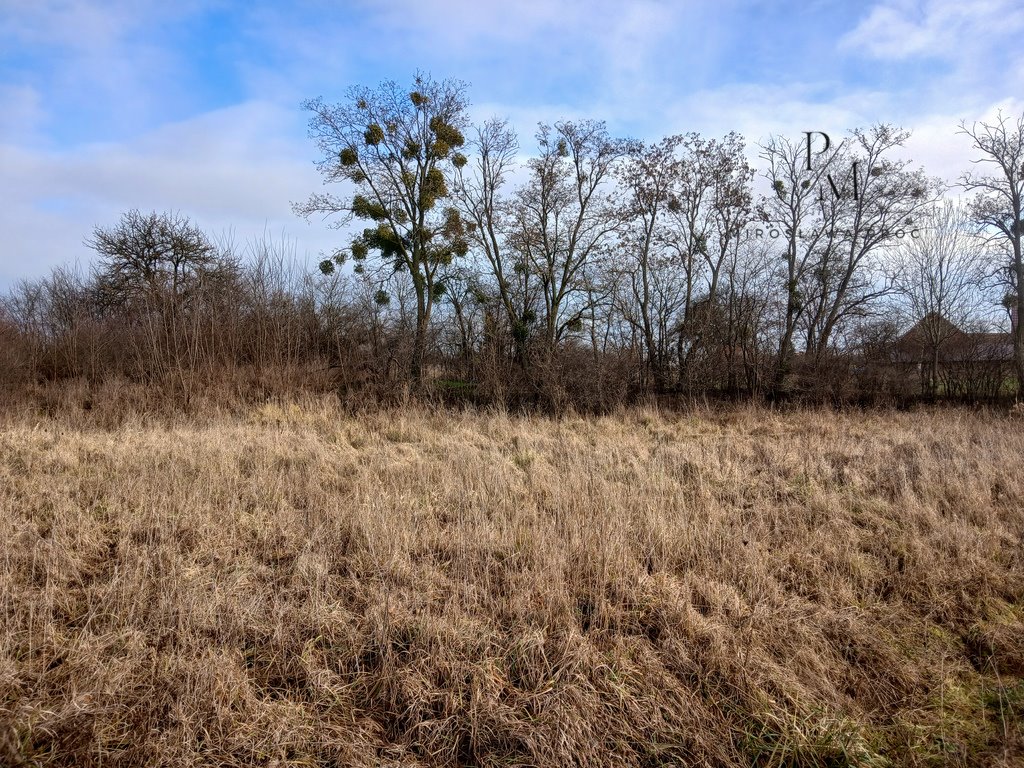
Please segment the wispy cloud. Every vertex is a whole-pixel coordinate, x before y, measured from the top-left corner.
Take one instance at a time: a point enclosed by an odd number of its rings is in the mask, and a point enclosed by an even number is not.
[[[240,237],[283,230],[300,235],[300,252],[332,248],[336,234],[318,222],[308,225],[292,216],[289,204],[321,188],[299,103],[306,97],[342,98],[347,85],[409,80],[416,68],[469,81],[474,117],[507,116],[518,129],[524,152],[531,151],[536,122],[588,117],[607,120],[612,133],[653,140],[674,132],[744,133],[750,146],[774,133],[846,129],[875,122],[895,122],[915,132],[908,153],[933,173],[953,179],[970,159],[969,148],[955,132],[959,119],[979,119],[1024,89],[1024,60],[1018,55],[1024,9],[1017,1],[884,0],[865,6],[838,0],[810,0],[797,4],[711,0],[682,3],[665,0],[531,0],[503,5],[475,0],[394,0],[390,2],[303,0],[286,6],[266,0],[182,0],[173,4],[151,0],[0,0],[0,210],[0,287],[19,276],[39,275],[55,264],[88,255],[81,242],[95,224],[112,223],[126,207],[182,210],[213,232],[232,227]]]
[[[874,57],[897,60],[923,56],[959,61],[967,61],[969,53],[984,48],[992,54],[997,52],[997,46],[1004,41],[1011,41],[1009,52],[1016,58],[1019,50],[1019,34],[1024,28],[1024,7],[1016,0],[976,0],[970,3],[959,0],[887,0],[873,6],[866,16],[841,42],[842,47],[863,52]]]
[[[0,104],[4,105],[0,113],[0,141],[13,142],[30,142],[38,133],[44,114],[41,96],[36,89],[28,85],[0,83]]]
[[[89,144],[67,151],[0,145],[0,195],[6,202],[0,209],[0,227],[6,234],[7,245],[0,254],[0,283],[25,275],[37,275],[58,264],[88,255],[81,242],[94,226],[113,224],[122,211],[132,208],[180,211],[192,217],[207,231],[214,234],[231,230],[244,240],[264,232],[302,234],[303,250],[316,251],[330,247],[329,234],[294,218],[289,203],[305,198],[321,181],[295,138],[295,114],[268,103],[250,102],[163,127],[127,142]]]

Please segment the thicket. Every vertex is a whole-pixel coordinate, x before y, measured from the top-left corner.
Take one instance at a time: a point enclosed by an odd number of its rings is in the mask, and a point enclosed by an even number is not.
[[[1000,166],[996,176],[965,175],[960,186],[977,194],[965,204],[942,200],[946,186],[901,158],[909,133],[885,124],[854,130],[829,154],[793,137],[772,136],[760,146],[761,169],[751,168],[742,136],[708,139],[692,132],[649,143],[611,137],[601,121],[564,121],[538,127],[535,149],[523,150],[505,121],[469,122],[465,84],[419,76],[409,89],[392,83],[353,89],[339,105],[310,100],[310,134],[322,156],[317,166],[340,193],[316,194],[294,208],[300,216],[325,216],[341,229],[339,249],[313,269],[298,260],[288,242],[218,243],[183,214],[128,211],[114,227],[98,226],[86,242],[98,257],[87,270],[57,269],[44,279],[21,282],[0,300],[0,384],[12,402],[28,397],[44,404],[69,388],[86,393],[120,382],[138,396],[189,407],[198,399],[232,402],[303,390],[335,390],[349,403],[435,399],[515,407],[604,411],[629,402],[683,398],[779,398],[823,402],[894,402],[921,396],[994,400],[1021,391],[1024,342],[1017,322],[1024,296],[1020,250],[1024,119],[964,128],[983,161]],[[923,331],[912,353],[899,349],[900,335],[915,325]]]

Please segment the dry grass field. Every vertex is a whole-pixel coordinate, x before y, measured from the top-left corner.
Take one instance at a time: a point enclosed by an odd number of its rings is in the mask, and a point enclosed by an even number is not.
[[[6,416],[0,425],[0,764],[7,766],[1024,766],[1024,423],[1004,415],[951,410],[898,413],[775,412],[754,407],[672,414],[633,409],[614,416],[563,419],[407,409],[357,416],[317,402],[187,418],[107,418],[101,413]]]

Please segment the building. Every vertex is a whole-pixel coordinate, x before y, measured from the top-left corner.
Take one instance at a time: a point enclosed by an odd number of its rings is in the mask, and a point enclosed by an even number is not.
[[[904,378],[907,385],[911,385],[916,377],[921,393],[928,396],[976,397],[997,397],[1004,394],[1013,370],[1013,346],[1011,333],[997,332],[965,331],[937,313],[930,313],[897,339],[893,346],[892,363]]]

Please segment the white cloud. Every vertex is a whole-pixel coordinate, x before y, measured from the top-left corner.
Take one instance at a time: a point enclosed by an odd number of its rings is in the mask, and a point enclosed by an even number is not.
[[[473,117],[506,116],[517,128],[524,155],[533,151],[536,122],[589,118],[608,120],[611,132],[653,140],[670,133],[697,131],[716,137],[733,130],[744,134],[756,166],[756,142],[774,133],[799,137],[807,129],[837,134],[876,122],[895,122],[914,132],[906,153],[930,173],[954,180],[970,161],[969,141],[955,133],[959,120],[991,117],[1000,102],[1008,114],[1020,114],[1024,104],[1005,100],[1007,94],[1024,92],[1024,58],[1015,55],[1024,26],[1024,7],[1018,1],[883,0],[868,8],[853,31],[807,29],[808,49],[764,52],[764,43],[784,20],[760,6],[757,15],[729,0],[680,4],[659,0],[530,0],[502,6],[478,0],[354,2],[341,9],[329,0],[309,0],[288,8],[259,2],[231,11],[229,54],[220,58],[250,96],[241,104],[176,122],[170,117],[208,108],[189,94],[184,76],[205,77],[210,73],[189,61],[188,36],[164,35],[212,6],[199,0],[170,4],[153,0],[0,0],[0,40],[11,40],[43,62],[39,69],[0,71],[0,227],[0,290],[15,277],[41,274],[54,265],[90,255],[81,242],[96,224],[111,224],[127,207],[182,210],[213,234],[232,227],[239,239],[280,230],[301,236],[300,252],[329,249],[339,238],[320,223],[308,225],[292,215],[289,203],[322,188],[299,100],[322,93],[328,101],[342,98],[346,85],[410,79],[415,67],[470,80]],[[102,117],[100,129],[90,132],[108,143],[84,142],[76,128],[56,131],[77,108]],[[734,27],[762,18],[769,27],[749,30],[750,51]],[[765,58],[770,74],[728,59],[749,53],[753,63]]]
[[[156,115],[166,114],[177,104],[189,102],[188,84],[179,79],[187,53],[172,46],[168,30],[203,7],[201,0],[165,3],[154,0],[41,0],[16,4],[16,8],[0,15],[0,39],[28,63],[12,70],[22,85],[28,84],[45,93],[46,109],[39,124],[60,130],[72,115],[80,131],[93,119],[105,130],[125,135],[152,125]]]
[[[30,141],[35,135],[44,116],[41,97],[37,90],[27,85],[6,85],[0,82],[0,104],[4,105],[0,113],[0,140],[12,141]]]
[[[798,137],[808,130],[823,131],[836,136],[851,128],[871,122],[877,114],[884,113],[885,96],[869,91],[856,91],[837,97],[823,91],[822,84],[799,83],[788,86],[771,86],[744,84],[700,91],[690,96],[673,110],[667,132],[696,130],[711,135],[720,135],[733,131],[740,133],[751,143],[756,143],[774,134]]]
[[[212,236],[231,230],[242,242],[265,233],[302,233],[300,255],[330,248],[337,236],[321,225],[308,226],[291,212],[290,202],[301,200],[320,188],[321,181],[312,164],[312,146],[294,139],[294,115],[268,103],[252,102],[161,128],[125,144],[93,144],[68,153],[0,143],[0,197],[7,203],[0,210],[0,224],[7,244],[0,260],[0,284],[12,282],[15,278],[40,275],[57,265],[91,257],[82,243],[96,225],[111,225],[127,208],[179,211],[191,217]]]
[[[580,0],[524,0],[504,6],[475,0],[438,0],[429,4],[412,0],[395,0],[388,3],[364,3],[365,7],[373,13],[381,27],[406,32],[420,31],[421,39],[428,40],[431,44],[469,48],[484,38],[507,41],[532,39],[544,29],[554,26],[569,26],[579,19],[587,6]]]
[[[973,52],[1002,39],[1016,41],[1024,27],[1024,7],[1016,0],[927,0],[923,3],[912,0],[886,0],[875,5],[864,19],[839,44],[845,49],[862,51],[872,56],[884,59],[904,59],[917,56],[930,56],[952,60],[964,60]]]

